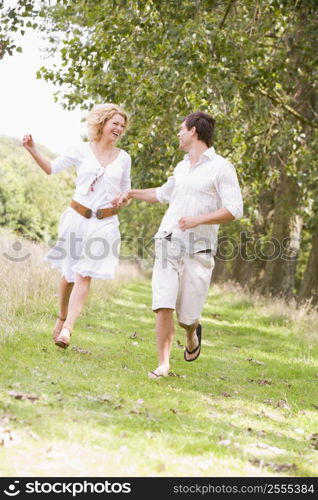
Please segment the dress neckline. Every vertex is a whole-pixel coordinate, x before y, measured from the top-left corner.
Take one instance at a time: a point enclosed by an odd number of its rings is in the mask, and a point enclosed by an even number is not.
[[[96,162],[99,166],[100,167],[105,169],[108,167],[118,159],[121,154],[122,154],[123,150],[119,148],[119,151],[115,158],[110,162],[106,165],[102,165],[98,159],[92,147],[92,143],[90,141],[88,144],[90,151]]]

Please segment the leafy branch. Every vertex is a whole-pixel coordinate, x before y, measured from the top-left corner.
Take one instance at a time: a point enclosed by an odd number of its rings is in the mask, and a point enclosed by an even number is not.
[[[261,88],[258,89],[260,93],[268,98],[275,104],[279,104],[286,111],[291,114],[300,121],[305,124],[313,128],[318,128],[318,122],[311,120],[308,119],[298,112],[284,101],[284,98],[275,90],[273,91],[275,95],[272,94],[263,88],[259,87]]]

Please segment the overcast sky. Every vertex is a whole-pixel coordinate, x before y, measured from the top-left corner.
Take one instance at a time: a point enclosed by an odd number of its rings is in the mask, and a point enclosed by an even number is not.
[[[85,133],[86,129],[85,124],[80,122],[81,118],[86,115],[83,111],[77,110],[71,112],[64,110],[59,104],[54,102],[53,93],[57,90],[52,84],[36,79],[36,72],[44,63],[43,54],[39,51],[45,44],[36,33],[30,33],[21,38],[21,44],[23,48],[23,53],[16,53],[11,56],[6,55],[0,62],[0,134],[21,139],[24,133],[32,133],[34,140],[46,146],[53,152],[59,153],[65,150],[70,143],[72,144],[80,139],[81,134]]]

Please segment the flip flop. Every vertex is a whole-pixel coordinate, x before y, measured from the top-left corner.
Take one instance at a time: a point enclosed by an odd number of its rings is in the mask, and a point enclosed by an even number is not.
[[[147,375],[150,376],[148,375],[152,374],[156,377],[154,378],[157,378],[163,377],[163,374],[158,374],[154,371],[152,371]],[[154,377],[150,377],[148,378],[152,378]]]
[[[168,375],[168,373],[156,373],[155,369],[154,371],[152,371],[148,373],[148,377],[152,379],[157,379],[163,377],[167,377]],[[152,375],[154,376],[151,376]]]
[[[199,357],[201,350],[201,341],[202,331],[202,327],[199,323],[196,329],[196,335],[198,339],[198,345],[194,350],[190,351],[189,351],[187,347],[185,348],[184,353],[184,357],[185,361],[189,362],[194,361]],[[199,353],[195,357],[191,359],[187,359],[186,356],[186,354],[194,354],[197,350],[198,352]]]

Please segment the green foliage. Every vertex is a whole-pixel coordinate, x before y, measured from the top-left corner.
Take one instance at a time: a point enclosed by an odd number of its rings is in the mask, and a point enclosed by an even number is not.
[[[22,47],[16,45],[14,38],[14,34],[18,33],[24,35],[27,28],[37,29],[38,24],[35,20],[38,14],[38,10],[36,9],[33,0],[18,0],[14,7],[10,7],[4,10],[4,2],[0,0],[0,60],[6,55],[12,55],[14,51],[18,52],[22,52]]]
[[[117,2],[104,0],[97,5],[93,0],[82,2],[70,0],[46,11],[52,34],[62,29],[67,35],[62,41],[52,36],[52,50],[60,49],[62,63],[59,67],[43,68],[40,73],[44,78],[67,85],[60,96],[65,105],[71,108],[77,104],[87,109],[96,101],[109,101],[120,102],[132,112],[132,126],[126,142],[134,160],[134,186],[139,187],[154,186],[163,181],[168,170],[181,158],[175,138],[177,129],[184,116],[195,109],[202,109],[213,114],[217,121],[216,147],[234,163],[247,190],[246,202],[254,205],[261,189],[273,189],[279,176],[279,157],[283,161],[290,174],[298,178],[302,193],[307,187],[306,177],[315,178],[317,171],[317,156],[311,146],[314,134],[316,143],[318,122],[312,109],[318,58],[311,48],[317,35],[317,9],[314,2],[276,0],[256,2],[250,0],[232,2],[187,0],[182,2],[137,1]],[[310,148],[310,167],[302,160]],[[299,104],[297,97],[302,85],[306,86]]]
[[[157,231],[164,213],[167,209],[167,205],[157,203],[151,204],[144,202],[133,202],[129,207],[122,210],[119,215],[120,223],[120,228],[122,235],[122,240],[121,257],[125,259],[138,258],[144,260],[143,265],[151,265],[153,261],[154,242],[153,237]]]
[[[0,174],[1,178],[0,193],[0,225],[8,227],[17,232],[28,237],[33,240],[48,240],[55,236],[57,231],[57,225],[61,212],[66,206],[71,197],[73,185],[73,175],[69,172],[63,173],[58,176],[46,176],[34,162],[23,148],[20,141],[5,137],[0,137]],[[49,157],[53,157],[51,153],[41,146],[41,151]]]
[[[40,13],[45,21],[42,25],[51,44],[50,53],[60,52],[60,63],[40,69],[37,76],[63,86],[59,94],[61,102],[70,109],[78,105],[87,110],[95,102],[111,101],[123,104],[132,115],[132,125],[123,143],[133,158],[132,181],[135,188],[153,187],[162,183],[182,156],[177,144],[176,135],[179,125],[187,114],[199,108],[214,115],[217,123],[215,142],[217,151],[231,161],[237,169],[245,200],[245,220],[236,226],[237,234],[248,226],[257,235],[269,237],[273,230],[274,213],[280,209],[274,200],[277,187],[287,175],[295,181],[299,215],[304,219],[305,237],[301,262],[305,263],[308,250],[307,240],[315,225],[316,215],[315,201],[318,197],[316,178],[318,173],[317,68],[317,51],[313,50],[318,34],[318,8],[315,0],[227,0],[175,0],[171,1],[105,0],[66,0],[59,2],[42,1]],[[126,238],[134,238],[136,231],[150,239],[159,220],[160,210],[139,205],[139,209],[131,207],[122,215]],[[272,204],[264,210],[261,200],[273,194]],[[150,214],[152,223],[147,227],[143,220]],[[286,228],[291,223],[286,216]]]

